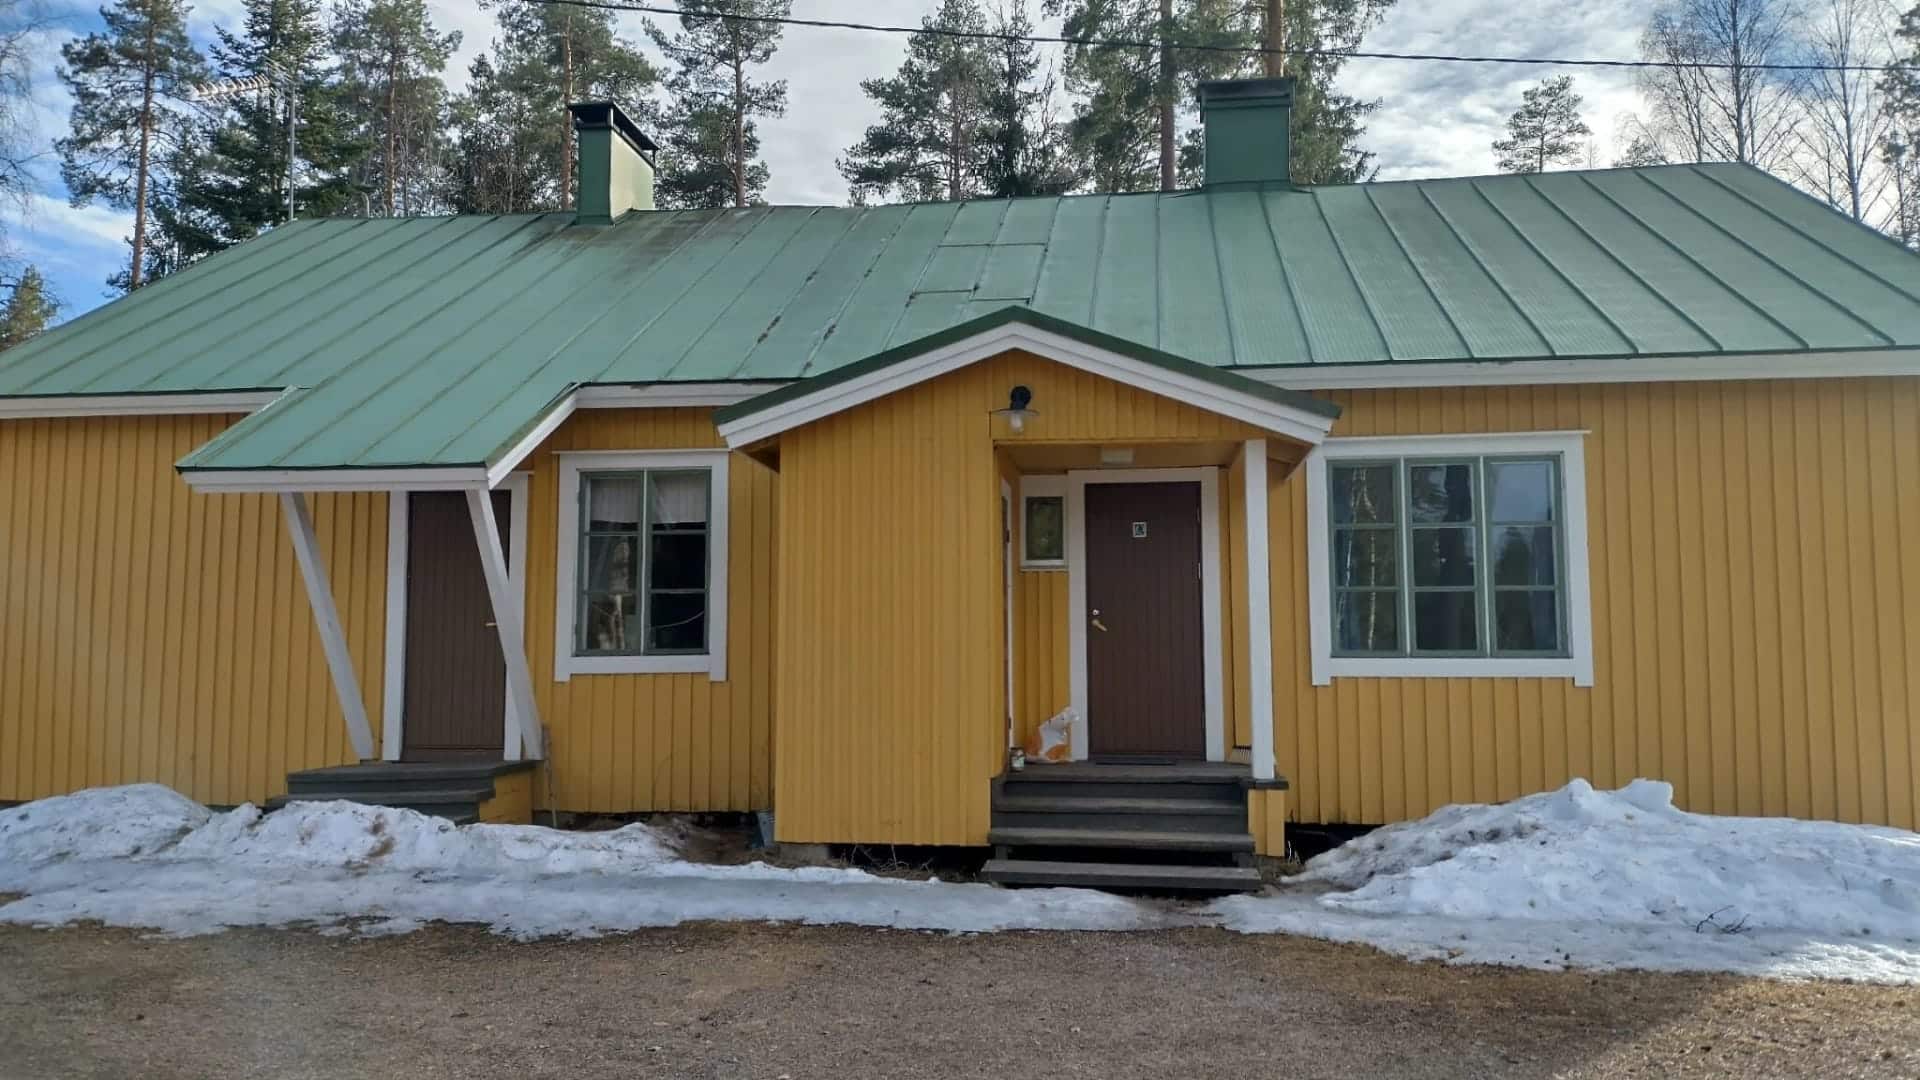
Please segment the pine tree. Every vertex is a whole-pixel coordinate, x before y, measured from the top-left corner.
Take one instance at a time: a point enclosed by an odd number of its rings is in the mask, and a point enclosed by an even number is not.
[[[205,181],[185,193],[190,210],[218,223],[212,234],[221,246],[237,243],[289,218],[288,191],[293,192],[292,216],[326,216],[361,205],[350,172],[366,153],[328,63],[328,36],[321,20],[318,0],[244,0],[245,15],[239,32],[220,28],[212,51],[224,78],[268,77],[267,89],[229,99],[228,119],[214,132],[205,162]],[[294,126],[293,153],[289,155],[289,125]]]
[[[127,288],[136,289],[144,283],[150,211],[161,186],[154,167],[191,123],[191,114],[178,104],[203,77],[203,62],[186,31],[187,6],[177,0],[119,0],[100,10],[105,29],[64,44],[59,76],[74,98],[69,135],[55,143],[62,162],[62,175],[76,207],[99,199],[116,208],[132,210],[134,218]]]
[[[782,116],[786,102],[785,81],[757,82],[751,70],[769,62],[780,44],[782,24],[751,21],[747,18],[784,18],[791,12],[791,0],[682,0],[679,33],[670,35],[649,20],[647,34],[675,68],[667,83],[671,105],[663,122],[664,166],[658,179],[660,197],[665,205],[693,207],[742,206],[758,201],[770,174],[758,157],[756,118]]]
[[[1612,162],[1613,167],[1637,167],[1666,164],[1667,158],[1655,139],[1644,133],[1635,133],[1629,139],[1627,144]]]
[[[439,173],[448,154],[447,93],[441,74],[461,38],[457,32],[441,34],[431,23],[424,0],[343,0],[336,9],[332,38],[340,63],[341,96],[348,105],[359,142],[372,148],[355,171],[359,187],[379,192],[378,204],[385,216],[431,212],[445,205]]]
[[[534,180],[531,191],[509,185],[498,193],[512,195],[512,203],[488,207],[495,211],[571,208],[575,183],[573,139],[569,104],[597,99],[616,102],[649,127],[645,99],[660,74],[633,45],[615,33],[612,14],[605,9],[510,0],[501,0],[496,13],[501,34],[493,41],[490,85],[483,89],[489,100],[462,102],[456,112],[463,118],[481,113],[493,117],[495,145],[491,166],[464,159],[460,169],[469,176],[506,163],[508,174]]]
[[[467,90],[453,101],[451,111],[457,133],[450,201],[456,213],[508,213],[556,205],[554,177],[541,173],[542,160],[533,147],[536,125],[545,132],[544,115],[536,117],[533,103],[512,92],[503,82],[491,60],[483,54],[471,62]]]
[[[1041,58],[1033,42],[1020,39],[1032,35],[1033,27],[1024,0],[1016,0],[998,12],[993,29],[1000,36],[986,46],[990,75],[986,91],[982,138],[982,188],[996,198],[1064,193],[1080,182],[1063,131],[1053,115],[1054,80],[1050,70],[1043,75]]]
[[[1552,165],[1579,161],[1585,150],[1584,139],[1593,134],[1579,114],[1583,98],[1573,91],[1573,77],[1564,75],[1546,79],[1523,92],[1521,105],[1507,120],[1508,138],[1492,142],[1500,170],[1509,173],[1542,173]]]
[[[890,197],[906,201],[960,200],[981,194],[984,170],[980,142],[987,117],[991,64],[979,40],[922,32],[909,37],[906,57],[893,77],[862,80],[861,89],[880,106],[882,117],[837,162],[857,201]],[[984,32],[988,24],[977,0],[943,0],[937,12],[922,19],[923,29],[975,33]]]
[[[28,340],[42,332],[52,323],[61,305],[48,289],[41,274],[34,266],[28,265],[21,272],[0,312],[0,351]]]

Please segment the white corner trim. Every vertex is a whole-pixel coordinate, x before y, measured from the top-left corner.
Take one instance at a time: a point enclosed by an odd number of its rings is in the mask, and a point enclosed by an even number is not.
[[[1036,474],[1021,476],[1015,527],[1017,533],[1018,563],[1021,570],[1063,570],[1067,564],[1065,557],[1057,559],[1030,559],[1027,555],[1026,539],[1027,503],[1030,499],[1056,497],[1066,499],[1069,478],[1064,474]]]
[[[1003,596],[1004,638],[1003,642],[1006,691],[1006,719],[1007,745],[1010,750],[1016,746],[1015,696],[1014,545],[1017,539],[1014,520],[1015,506],[1012,487],[1003,476],[1000,480],[1000,493],[1003,516]]]
[[[1074,711],[1072,744],[1075,760],[1085,759],[1089,751],[1088,724],[1087,624],[1089,620],[1085,533],[1085,491],[1087,484],[1114,483],[1198,482],[1201,488],[1202,636],[1206,754],[1209,761],[1226,761],[1224,702],[1224,649],[1221,624],[1221,580],[1219,492],[1219,468],[1209,467],[1079,470],[1067,473],[1066,548],[1069,584],[1070,701]]]
[[[787,385],[787,380],[753,383],[704,382],[700,383],[657,383],[641,385],[590,385],[581,387],[575,394],[575,406],[581,409],[632,408],[720,407],[734,404]]]
[[[1594,359],[1527,359],[1431,362],[1392,362],[1236,370],[1239,374],[1272,385],[1295,390],[1415,388],[1491,386],[1915,376],[1920,374],[1920,349],[1875,349],[1814,352],[1640,356]]]
[[[727,673],[730,451],[724,450],[646,450],[558,452],[559,477],[556,564],[554,682],[568,682],[573,675],[618,674],[706,673],[712,682],[726,681]],[[574,645],[575,612],[574,595],[578,571],[581,474],[590,472],[679,468],[710,470],[709,565],[707,628],[709,648],[707,654],[652,656],[577,656]]]
[[[383,701],[382,706],[382,759],[398,762],[404,753],[406,658],[406,635],[408,612],[408,578],[410,553],[410,491],[389,492]],[[520,472],[508,477],[502,486],[509,494],[509,574],[515,596],[521,600],[523,613],[526,593],[526,549],[528,536],[530,473]],[[505,697],[503,760],[519,760],[521,756],[518,721],[511,695]]]
[[[1324,439],[1335,421],[1332,417],[1232,389],[1045,330],[1010,323],[831,385],[719,426],[719,431],[731,447],[743,447],[1015,348],[1158,395],[1171,398],[1312,445]]]
[[[1302,465],[1306,473],[1309,636],[1313,685],[1329,685],[1334,677],[1406,677],[1461,678],[1484,677],[1571,678],[1578,688],[1594,685],[1592,613],[1583,430],[1546,432],[1373,437],[1330,439],[1310,452]],[[1327,462],[1344,459],[1458,455],[1555,454],[1561,458],[1567,585],[1569,656],[1538,658],[1462,657],[1336,657],[1332,655],[1330,544]]]
[[[1269,499],[1267,445],[1264,439],[1247,440],[1243,449],[1243,514],[1245,527],[1248,627],[1250,747],[1252,775],[1255,780],[1272,780],[1276,771],[1273,725],[1274,703],[1268,497]]]
[[[280,499],[285,521],[295,552],[352,748],[359,760],[370,760],[374,753],[372,735],[350,651],[326,569],[324,554],[320,551],[307,498],[301,493],[281,493]]]
[[[281,390],[248,391],[47,396],[0,398],[0,419],[17,419],[128,416],[248,414],[264,407],[280,396]]]

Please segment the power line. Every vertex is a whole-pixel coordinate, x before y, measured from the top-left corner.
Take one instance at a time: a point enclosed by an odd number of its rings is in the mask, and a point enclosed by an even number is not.
[[[1774,63],[1746,64],[1700,61],[1670,61],[1392,52],[1286,48],[1177,42],[1167,46],[1178,51],[1224,53],[1253,56],[1276,55],[1317,58],[1630,69],[1740,70],[1744,71],[1889,73],[1915,71],[1911,65],[1851,65]],[[996,31],[906,26],[794,17],[755,16],[720,12],[693,12],[666,6],[605,0],[524,0],[529,3],[690,18],[894,34],[925,35],[963,39],[1099,47],[1159,49],[1163,44],[1152,40],[1040,34],[1016,34]]]

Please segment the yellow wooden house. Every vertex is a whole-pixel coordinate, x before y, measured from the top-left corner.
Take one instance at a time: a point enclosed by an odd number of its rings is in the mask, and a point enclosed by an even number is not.
[[[1258,79],[1204,87],[1206,183],[1193,191],[851,208],[653,209],[653,144],[615,105],[577,105],[578,209],[539,215],[300,220],[0,354],[0,801],[151,779],[213,804],[339,795],[497,821],[561,812],[771,811],[779,840],[815,844],[997,845],[999,880],[1129,883],[1128,850],[1188,851],[1202,886],[1244,884],[1248,854],[1282,852],[1287,823],[1377,824],[1587,779],[1665,778],[1688,810],[1920,825],[1920,259],[1748,166],[1716,164],[1302,188],[1287,175],[1288,83]],[[1053,717],[1072,762],[1018,761]],[[1067,875],[1054,848],[1116,851]]]

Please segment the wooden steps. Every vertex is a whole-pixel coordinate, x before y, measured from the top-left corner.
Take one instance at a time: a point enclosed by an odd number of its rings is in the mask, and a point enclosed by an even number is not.
[[[1253,867],[1170,865],[1053,861],[1022,859],[994,859],[986,863],[982,870],[987,879],[1005,885],[1064,886],[1116,890],[1196,892],[1217,893],[1257,891],[1261,886],[1260,872]]]
[[[296,801],[348,801],[362,804],[409,809],[464,825],[479,821],[482,804],[495,797],[495,777],[535,768],[536,762],[481,761],[477,762],[374,762],[301,771],[288,774],[288,794],[270,799],[265,808],[274,810]]]
[[[1073,886],[1144,892],[1217,893],[1254,891],[1262,887],[1258,871],[1251,865],[1255,844],[1247,828],[1246,767],[1215,763],[1162,765],[1077,763],[1012,771],[995,782],[989,837],[997,856],[985,864],[981,875],[988,881],[1011,886]]]

